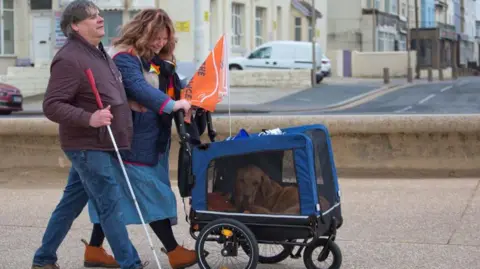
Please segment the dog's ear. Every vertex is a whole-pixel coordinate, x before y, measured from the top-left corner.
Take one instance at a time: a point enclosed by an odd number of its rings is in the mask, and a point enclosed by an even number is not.
[[[259,191],[260,191],[263,197],[268,197],[270,192],[271,192],[270,188],[270,184],[271,185],[269,180],[265,174],[264,174],[260,176],[261,180],[260,181]]]

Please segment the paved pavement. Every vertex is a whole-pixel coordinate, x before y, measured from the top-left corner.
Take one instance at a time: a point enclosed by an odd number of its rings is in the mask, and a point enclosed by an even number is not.
[[[452,268],[477,269],[480,262],[480,179],[409,179],[389,180],[345,179],[341,178],[340,182],[343,203],[342,208],[345,220],[344,226],[339,230],[338,242],[343,254],[343,268],[367,269],[448,269]],[[0,200],[1,206],[0,231],[2,238],[0,245],[0,268],[29,268],[33,253],[40,243],[44,229],[50,214],[60,197],[65,179],[65,173],[37,170],[26,171],[6,170],[0,173]],[[80,238],[89,238],[92,228],[85,210],[73,225],[72,229],[59,249],[59,263],[63,268],[74,269],[82,269],[83,247]],[[143,228],[139,226],[130,226],[131,237],[142,258],[154,263],[147,268],[156,268]],[[179,224],[174,229],[178,242],[192,248],[194,241],[189,237],[180,200],[178,200]],[[297,260],[288,259],[280,264],[267,266],[259,265],[258,269],[296,269],[305,268],[301,259]],[[166,257],[158,251],[164,269],[168,267]],[[150,232],[155,245],[159,248],[160,244],[152,232]]]

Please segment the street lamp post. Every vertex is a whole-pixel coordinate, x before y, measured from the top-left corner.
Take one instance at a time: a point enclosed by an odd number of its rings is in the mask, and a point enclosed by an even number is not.
[[[412,69],[411,60],[410,45],[411,41],[410,26],[410,0],[407,0],[407,80],[409,83],[412,82]]]
[[[419,43],[418,41],[420,36],[419,33],[419,17],[418,4],[418,0],[415,0],[415,25],[416,31],[415,30],[416,35],[415,40],[416,47],[415,45],[416,55],[416,79],[418,79],[420,78],[419,59],[418,61],[419,55]]]
[[[312,87],[315,87],[316,83],[316,65],[317,67],[316,58],[316,15],[315,0],[312,0],[311,18],[312,22],[312,64],[311,79],[311,83]]]
[[[196,69],[201,65],[203,60],[202,57],[204,38],[203,26],[202,15],[202,11],[203,9],[202,4],[200,0],[194,0],[193,10],[194,14],[194,43],[193,41],[194,49],[194,61],[195,69]]]

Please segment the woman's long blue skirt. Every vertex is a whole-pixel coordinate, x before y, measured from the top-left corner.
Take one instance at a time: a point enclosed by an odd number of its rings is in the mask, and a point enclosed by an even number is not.
[[[145,166],[125,164],[125,167],[130,180],[131,185],[142,213],[145,223],[149,223],[158,220],[169,219],[172,225],[177,224],[177,207],[175,195],[171,187],[169,177],[168,150],[166,154],[161,155],[159,162],[156,166]],[[133,199],[119,162],[115,160],[113,164],[116,168],[115,176],[121,188],[123,196],[121,200],[121,207],[124,219],[126,225],[135,224],[142,224]],[[89,201],[88,206],[90,219],[92,223],[100,223],[97,211]]]

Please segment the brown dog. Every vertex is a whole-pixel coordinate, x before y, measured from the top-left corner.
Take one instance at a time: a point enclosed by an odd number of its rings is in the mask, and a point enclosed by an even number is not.
[[[248,212],[260,214],[287,214],[300,215],[299,193],[297,188],[291,186],[283,187],[273,180],[258,167],[253,165],[250,165],[238,170],[235,185],[235,204],[238,210],[242,212]]]

